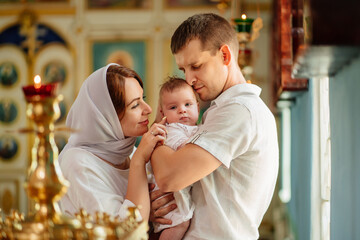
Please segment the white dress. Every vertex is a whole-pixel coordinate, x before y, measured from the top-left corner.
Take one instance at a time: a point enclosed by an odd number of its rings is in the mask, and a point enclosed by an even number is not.
[[[92,215],[94,215],[96,211],[105,212],[113,216],[118,216],[122,219],[127,218],[127,208],[130,206],[134,206],[134,204],[124,198],[126,194],[129,170],[122,170],[112,166],[86,150],[79,148],[70,148],[63,156],[60,165],[65,178],[70,182],[70,186],[66,193],[59,202],[60,207],[65,214],[72,216],[82,208]]]
[[[121,124],[109,94],[106,79],[108,68],[113,65],[117,65],[113,63],[99,69],[90,75],[83,83],[77,97],[71,107],[66,120],[66,126],[73,129],[78,130],[71,133],[66,145],[59,155],[59,163],[64,177],[70,182],[70,186],[66,193],[60,201],[60,207],[63,212],[70,215],[79,212],[81,208],[93,215],[97,211],[106,213],[123,218],[127,217],[127,207],[135,205],[129,201],[125,199],[128,181],[128,174],[129,170],[122,170],[115,168],[110,164],[102,160],[103,159],[115,165],[120,165],[130,156],[134,149],[135,137],[125,137],[123,133]]]

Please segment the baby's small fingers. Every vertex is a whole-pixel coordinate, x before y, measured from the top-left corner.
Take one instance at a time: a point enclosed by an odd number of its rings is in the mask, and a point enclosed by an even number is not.
[[[169,213],[170,212],[177,208],[177,205],[175,204],[169,204],[171,205],[167,206],[157,209],[154,213],[155,216],[158,217],[162,217]]]
[[[160,223],[158,224],[171,225],[172,223],[172,221],[170,219],[162,218],[157,218],[153,219],[153,222]]]
[[[161,208],[171,201],[174,200],[174,197],[172,193],[166,193],[168,194],[164,196],[162,195],[160,195],[164,197],[155,200],[151,202],[151,208],[156,211],[160,208]],[[158,217],[163,215],[156,215]]]

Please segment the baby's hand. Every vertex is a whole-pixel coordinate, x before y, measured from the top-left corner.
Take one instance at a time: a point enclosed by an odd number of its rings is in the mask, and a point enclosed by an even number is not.
[[[164,124],[166,123],[166,119],[165,117],[158,123],[154,123],[147,132],[143,135],[140,143],[137,150],[138,153],[142,153],[141,154],[147,163],[148,162],[152,153],[154,149],[158,144],[162,145],[165,141],[167,132]]]

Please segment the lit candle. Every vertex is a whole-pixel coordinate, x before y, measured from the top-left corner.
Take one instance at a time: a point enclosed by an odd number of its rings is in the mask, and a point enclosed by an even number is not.
[[[41,79],[39,75],[36,75],[34,78],[34,85],[30,85],[26,86],[23,87],[23,91],[26,97],[32,97],[36,96],[45,97],[51,97],[55,96],[55,92],[57,85],[56,83],[48,84],[41,84]]]
[[[247,18],[246,14],[242,14],[241,18],[238,18],[234,19],[235,25],[236,23],[236,28],[237,32],[245,32],[250,33],[251,31],[252,24],[254,20],[255,19],[249,18]]]
[[[34,79],[34,85],[35,89],[40,89],[41,87],[41,77],[38,75],[36,75]]]

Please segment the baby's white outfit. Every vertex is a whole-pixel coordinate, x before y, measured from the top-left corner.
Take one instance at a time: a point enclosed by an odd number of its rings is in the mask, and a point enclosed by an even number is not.
[[[173,224],[167,225],[156,223],[154,223],[154,232],[160,232],[161,230],[175,226],[192,218],[195,207],[191,199],[191,186],[189,186],[177,192],[174,192],[174,200],[166,205],[172,204],[176,202],[177,208],[164,216],[164,218],[171,219]],[[166,124],[167,134],[165,145],[169,146],[175,151],[184,145],[188,139],[196,133],[198,126],[192,126],[186,125],[179,123],[172,123],[170,124]],[[153,191],[159,189],[155,181],[152,169],[150,163],[147,166],[147,171],[148,179],[149,183],[154,183],[155,187]]]

